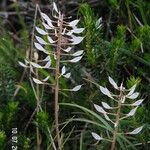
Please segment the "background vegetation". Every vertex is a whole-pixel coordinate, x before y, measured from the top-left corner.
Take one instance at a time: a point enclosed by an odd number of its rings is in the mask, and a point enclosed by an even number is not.
[[[62,129],[61,134],[64,146],[63,147],[64,150],[87,150],[103,149],[105,150],[110,148],[110,142],[101,142],[96,145],[91,133],[93,130],[104,135],[107,134],[103,129],[101,121],[102,115],[96,116],[95,111],[93,107],[93,103],[100,103],[102,100],[107,102],[107,98],[102,95],[97,87],[92,82],[102,85],[108,86],[107,76],[111,76],[120,84],[123,80],[126,87],[130,88],[136,82],[138,86],[137,90],[141,92],[140,97],[145,99],[143,104],[138,110],[136,116],[121,124],[121,128],[131,129],[139,124],[143,124],[144,128],[140,135],[132,137],[120,137],[122,142],[116,145],[117,149],[142,149],[149,150],[150,136],[149,132],[150,126],[150,40],[150,2],[147,0],[70,0],[55,1],[61,10],[67,15],[76,18],[80,18],[80,26],[85,28],[83,35],[85,38],[79,48],[85,50],[85,55],[81,62],[71,69],[73,77],[70,82],[60,81],[64,88],[73,83],[83,83],[82,89],[77,93],[64,92],[60,93],[60,111],[59,122]],[[0,146],[2,150],[9,149],[12,144],[11,140],[13,127],[18,127],[18,149],[29,150],[36,149],[36,126],[40,127],[40,135],[41,149],[52,149],[52,140],[49,136],[49,129],[53,137],[55,137],[54,124],[54,103],[53,99],[54,91],[48,87],[43,87],[41,91],[43,95],[41,105],[43,110],[36,115],[35,111],[36,105],[36,100],[28,78],[28,72],[18,65],[18,61],[23,60],[26,56],[31,47],[31,37],[34,20],[35,4],[38,3],[43,12],[50,14],[51,6],[51,1],[41,0],[43,1],[1,0],[0,3],[0,87]],[[95,22],[102,16],[102,27],[98,28]],[[37,22],[41,18],[38,16]],[[106,128],[109,125],[105,124]]]

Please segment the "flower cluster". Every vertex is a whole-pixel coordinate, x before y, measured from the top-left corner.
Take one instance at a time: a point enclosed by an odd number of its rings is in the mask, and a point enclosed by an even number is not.
[[[69,63],[76,63],[82,59],[84,50],[74,51],[74,46],[80,43],[84,38],[85,37],[78,36],[76,35],[83,32],[84,28],[77,28],[77,23],[78,25],[79,20],[74,20],[70,22],[66,21],[69,19],[66,16],[59,11],[55,3],[53,3],[52,19],[49,17],[44,13],[40,12],[42,19],[42,27],[40,26],[36,26],[36,31],[40,34],[35,36],[36,40],[37,41],[33,43],[37,51],[34,52],[34,62],[29,60],[25,59],[25,63],[19,62],[19,64],[23,67],[29,68],[34,76],[35,74],[35,69],[46,69],[55,71],[56,70],[56,66],[58,66],[59,77],[70,78],[71,74],[68,70],[64,64]],[[48,81],[50,76],[48,76],[44,79],[40,79],[35,76],[31,77],[35,83],[38,84],[48,84],[47,81]],[[81,87],[83,85],[78,85],[71,89],[64,89],[67,90],[74,91],[78,91]],[[44,59],[42,58],[41,60],[41,55],[39,55],[39,53],[43,53],[45,57]],[[47,46],[51,48],[51,50],[47,50]],[[59,60],[59,64],[55,63]],[[54,59],[54,64],[53,62]]]
[[[136,86],[136,84],[131,87],[130,89],[126,89],[123,85],[123,82],[119,87],[116,83],[111,77],[109,77],[109,81],[110,83],[113,87],[115,89],[118,91],[119,91],[119,95],[116,95],[111,92],[105,87],[100,86],[100,90],[103,94],[107,96],[112,100],[115,102],[113,103],[117,106],[111,107],[108,103],[104,102],[101,102],[101,106],[94,104],[94,108],[100,113],[104,115],[105,119],[113,124],[114,128],[118,128],[120,121],[127,118],[135,115],[136,111],[138,108],[142,103],[144,99],[140,99],[134,102],[130,103],[128,102],[135,100],[137,97],[138,99],[139,93],[137,92],[135,92]],[[132,135],[137,134],[143,129],[143,126],[139,127],[130,132],[125,133],[123,134],[128,134]],[[121,108],[124,107],[129,107],[133,108],[126,114],[122,114],[121,112]],[[97,134],[93,132],[92,131],[92,135],[97,141],[103,140],[103,138]],[[115,116],[115,119],[112,119],[111,115]],[[116,113],[112,113],[111,111],[115,112],[114,111],[114,109]],[[118,110],[119,108],[119,112]]]

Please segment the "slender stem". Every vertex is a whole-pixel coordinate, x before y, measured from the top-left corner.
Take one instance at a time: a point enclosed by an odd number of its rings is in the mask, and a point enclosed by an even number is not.
[[[112,145],[111,146],[111,150],[114,150],[115,148],[116,141],[118,132],[119,122],[121,110],[121,106],[123,105],[121,105],[123,98],[124,94],[123,96],[123,90],[124,89],[120,88],[120,92],[118,104],[118,108],[116,117],[115,128],[113,135]]]
[[[36,4],[36,8],[34,18],[34,23],[32,32],[31,43],[30,58],[31,62],[33,58],[32,59],[33,55],[33,49],[34,35],[36,23],[37,14],[38,8],[38,4]],[[40,99],[39,85],[37,83],[36,86],[36,92],[37,100],[36,113],[38,114],[39,111]],[[39,131],[40,133],[38,126],[36,128],[36,132],[37,146],[37,150],[40,150],[40,135]],[[38,71],[36,68],[36,76],[38,79],[39,74],[38,76]],[[31,75],[31,70],[30,72],[30,77]],[[37,60],[36,61],[37,63]]]
[[[59,76],[60,72],[59,74],[60,60],[61,45],[62,37],[62,33],[61,35],[63,28],[63,14],[61,19],[62,19],[60,22],[60,27],[58,35],[58,39],[56,53],[56,67],[55,82],[55,117],[56,133],[58,145],[58,149],[61,150],[61,139],[59,131],[59,118],[58,118],[59,116],[58,111],[59,111],[58,109],[59,105],[58,107],[59,92]]]

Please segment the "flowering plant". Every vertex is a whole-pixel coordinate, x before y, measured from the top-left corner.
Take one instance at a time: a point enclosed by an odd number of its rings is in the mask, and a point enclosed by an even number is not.
[[[138,108],[142,103],[144,99],[140,99],[134,102],[130,103],[130,100],[134,101],[137,97],[138,99],[139,93],[137,92],[135,92],[136,86],[136,84],[131,87],[130,89],[126,89],[123,85],[123,82],[119,87],[116,83],[111,77],[109,77],[109,81],[115,90],[119,91],[119,93],[120,94],[116,95],[112,93],[105,87],[100,86],[100,91],[105,95],[109,97],[114,102],[115,106],[113,107],[111,107],[108,103],[104,102],[101,102],[101,106],[94,104],[95,109],[100,113],[103,114],[105,119],[113,124],[114,128],[114,130],[112,140],[109,140],[112,142],[111,149],[112,150],[116,149],[115,148],[116,141],[118,134],[120,134],[122,133],[118,133],[120,122],[125,119],[129,117],[131,117],[135,115],[136,111]],[[143,128],[143,126],[142,126],[140,127],[139,127],[130,132],[124,133],[123,134],[134,135],[140,133]],[[94,132],[92,132],[92,136],[98,141],[104,140],[106,139]],[[128,112],[130,113],[124,114],[122,112],[122,107],[129,107],[133,108]],[[115,114],[114,112],[115,110]]]
[[[61,89],[59,86],[59,82],[60,78],[70,78],[71,74],[68,70],[66,66],[67,63],[76,63],[82,59],[84,50],[75,51],[74,46],[80,43],[84,38],[85,37],[77,36],[77,34],[83,33],[81,32],[85,29],[83,28],[77,28],[77,25],[79,21],[78,19],[76,20],[70,21],[72,22],[66,21],[70,18],[67,17],[59,11],[55,3],[53,3],[52,19],[42,12],[40,12],[40,14],[42,18],[42,28],[38,26],[36,26],[36,30],[39,34],[35,36],[36,40],[34,43],[36,50],[34,50],[34,56],[33,60],[29,60],[25,59],[25,63],[19,62],[19,63],[22,67],[29,68],[31,72],[32,79],[36,85],[50,85],[49,80],[50,76],[54,76],[55,80],[55,84],[51,86],[55,89],[55,117],[56,131],[58,146],[60,150],[61,148],[61,140],[59,132],[58,113],[58,107],[59,91],[61,90],[76,91],[80,90],[80,89],[82,85],[78,85],[74,87],[71,89]],[[50,70],[51,74],[47,76],[43,79],[40,78],[38,71],[38,69],[43,69]],[[51,51],[47,50],[47,46],[51,46]],[[45,55],[45,58],[42,58],[42,55],[39,54],[42,53]]]

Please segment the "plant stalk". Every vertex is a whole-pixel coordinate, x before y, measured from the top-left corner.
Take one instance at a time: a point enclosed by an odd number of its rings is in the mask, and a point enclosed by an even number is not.
[[[117,138],[118,130],[119,126],[119,122],[121,110],[121,106],[123,106],[121,104],[124,96],[123,93],[123,86],[120,90],[120,92],[118,104],[118,108],[116,117],[115,128],[113,135],[112,145],[111,146],[111,150],[114,150],[115,148],[115,146]]]
[[[59,150],[63,149],[61,147],[61,140],[59,128],[59,107],[58,109],[59,105],[58,107],[59,92],[59,76],[60,72],[59,74],[60,62],[60,58],[62,38],[63,22],[63,15],[60,21],[60,26],[58,36],[57,46],[56,53],[56,67],[55,82],[55,117],[56,133],[58,145],[58,150]]]

